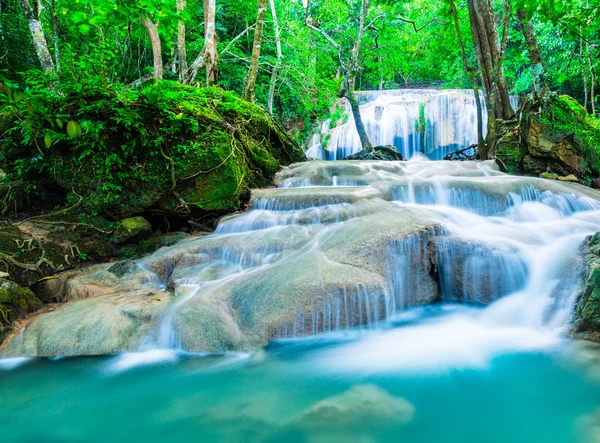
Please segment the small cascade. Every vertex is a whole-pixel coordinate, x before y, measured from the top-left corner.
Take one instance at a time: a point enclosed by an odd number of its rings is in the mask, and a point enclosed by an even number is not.
[[[493,162],[452,162],[417,159],[405,162],[341,162],[313,161],[284,168],[276,179],[277,188],[254,190],[249,211],[222,218],[214,234],[189,239],[137,261],[121,279],[102,267],[94,271],[84,284],[111,285],[96,292],[106,296],[68,302],[50,315],[40,314],[6,348],[13,355],[70,355],[110,353],[155,347],[198,352],[246,351],[273,338],[280,339],[335,332],[392,328],[407,308],[441,302],[461,303],[479,306],[465,323],[490,336],[517,325],[556,335],[568,324],[580,281],[581,265],[576,262],[579,247],[587,235],[600,231],[600,193],[582,186],[543,179],[510,176],[499,172]],[[102,328],[116,332],[98,335],[98,323],[86,313],[103,311]],[[133,282],[143,286],[132,292]]]
[[[374,146],[394,145],[406,160],[420,153],[434,160],[441,160],[450,152],[467,147],[477,142],[477,124],[475,98],[472,90],[436,90],[432,89],[414,90],[401,89],[401,90],[371,91],[356,92],[356,95],[361,105],[361,115],[371,142]],[[320,134],[315,134],[306,153],[308,157],[323,160],[340,160],[361,150],[361,145],[349,105],[346,104],[348,119],[346,123],[329,130],[330,122],[320,128]],[[483,127],[485,132],[487,125],[487,114],[485,110],[485,102],[482,96],[483,112]],[[517,97],[512,97],[513,107],[517,108]],[[321,139],[329,139],[324,147],[321,143]]]

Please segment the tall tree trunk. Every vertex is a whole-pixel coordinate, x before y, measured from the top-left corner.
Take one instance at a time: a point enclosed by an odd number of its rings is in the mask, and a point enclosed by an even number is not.
[[[495,21],[493,9],[490,0],[468,0],[470,23],[475,51],[483,82],[486,101],[489,115],[493,116],[492,123],[495,118],[510,119],[515,115],[511,105],[503,69],[503,50],[498,46],[499,39],[498,28]]]
[[[586,64],[584,60],[583,45],[583,38],[580,38],[580,53],[579,55],[582,72],[582,76],[584,91],[584,107],[588,112],[588,96],[587,77],[587,73]]]
[[[51,10],[52,16],[53,40],[54,51],[55,57],[55,63],[56,71],[60,73],[60,57],[59,46],[58,39],[59,41],[58,30],[58,21],[56,9],[56,1],[52,0],[51,4],[52,12]]]
[[[217,50],[218,42],[215,19],[216,13],[216,0],[205,0],[204,5],[205,29],[205,41],[204,45],[206,76],[206,85],[210,86],[218,84],[218,54]]]
[[[374,149],[370,141],[360,113],[360,108],[357,100],[352,89],[348,88],[345,94],[345,96],[348,100],[350,104],[355,123],[356,128],[360,139],[363,150],[369,152],[373,151]]]
[[[523,9],[519,9],[516,14],[520,24],[521,30],[527,46],[531,69],[533,77],[533,87],[535,97],[543,102],[547,100],[549,92],[547,81],[547,76],[537,39],[531,21],[527,19],[527,14]]]
[[[277,14],[275,4],[275,0],[270,0],[270,7],[273,20],[276,47],[277,57],[277,62],[275,66],[272,71],[270,84],[269,88],[268,105],[268,110],[271,115],[273,114],[273,105],[277,79],[281,70],[281,66],[283,58],[282,48],[280,36],[280,31],[277,18]]]
[[[216,11],[216,0],[204,0],[204,26],[205,30],[204,45],[202,51],[192,63],[189,68],[184,82],[190,84],[194,82],[200,68],[205,67],[206,70],[205,85],[210,86],[218,83],[218,54],[217,50],[218,44],[218,37],[216,31],[215,19]]]
[[[163,78],[163,72],[162,51],[160,37],[158,31],[159,22],[153,23],[148,17],[144,17],[141,19],[146,31],[148,36],[151,42],[153,57],[153,67],[154,69],[153,76],[155,80],[159,80]]]
[[[593,115],[597,114],[596,113],[595,100],[595,81],[596,83],[594,68],[592,60],[592,53],[593,47],[588,43],[587,47],[588,51],[588,62],[590,74],[590,92],[591,110]]]
[[[477,118],[477,143],[479,155],[482,160],[486,160],[488,156],[487,149],[483,135],[483,123],[481,97],[480,96],[476,69],[469,63],[462,39],[457,9],[453,0],[448,0],[453,17],[459,45],[463,62],[463,66],[466,73],[472,80],[474,96],[476,106]]]
[[[254,36],[252,56],[249,70],[245,80],[242,96],[243,99],[251,102],[255,102],[255,85],[258,74],[259,61],[261,50],[264,24],[268,2],[270,0],[258,0],[258,10]]]
[[[184,20],[180,19],[178,20],[177,37],[177,63],[180,83],[185,81],[185,76],[187,73],[188,68],[187,64],[186,43],[186,32]],[[186,0],[176,0],[176,4],[177,10],[180,14],[184,11],[186,4]]]
[[[55,72],[55,65],[51,56],[43,30],[42,24],[39,17],[40,7],[39,0],[36,4],[35,10],[31,5],[28,0],[18,0],[23,14],[28,24],[38,59],[43,71],[48,72]]]

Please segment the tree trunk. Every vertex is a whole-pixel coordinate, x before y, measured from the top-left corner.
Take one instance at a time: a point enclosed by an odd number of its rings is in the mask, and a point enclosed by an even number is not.
[[[45,37],[39,15],[40,6],[38,1],[35,10],[31,6],[28,0],[19,0],[20,7],[29,27],[37,56],[43,71],[46,72],[55,72],[55,66],[48,48],[47,42]]]
[[[583,38],[581,38],[580,41],[580,53],[579,55],[582,72],[582,76],[584,91],[584,107],[588,112],[588,95],[587,78],[587,74],[586,65],[584,61],[583,48]]]
[[[503,49],[498,46],[499,36],[490,0],[468,0],[471,31],[475,52],[483,82],[486,101],[489,115],[493,116],[492,123],[495,118],[510,119],[515,115],[511,105],[503,69]],[[507,39],[503,38],[504,45]]]
[[[52,12],[51,10],[52,16],[53,40],[55,60],[56,71],[60,73],[60,56],[58,40],[59,40],[58,33],[58,21],[56,9],[56,1],[52,0],[51,4]]]
[[[521,30],[527,46],[531,69],[533,77],[533,88],[535,97],[543,102],[547,101],[549,90],[547,83],[547,76],[538,43],[531,21],[527,19],[527,14],[524,10],[519,9],[516,14],[520,24]]]
[[[595,81],[596,83],[594,68],[592,60],[592,54],[593,46],[590,47],[589,42],[587,46],[588,52],[588,60],[590,75],[590,91],[591,107],[592,115],[596,115],[595,98]]]
[[[180,18],[178,22],[177,35],[177,62],[179,77],[180,82],[184,82],[187,72],[188,68],[187,64],[186,43],[186,34],[185,23]],[[186,4],[186,0],[176,0],[176,4],[177,10],[180,13],[184,11]]]
[[[473,89],[477,115],[477,125],[478,151],[481,159],[486,161],[488,155],[483,133],[482,106],[477,77],[477,70],[469,64],[462,38],[457,8],[453,0],[448,0],[454,20],[457,37],[462,56],[463,64],[466,74],[471,78],[473,85]]]
[[[258,74],[259,61],[262,44],[262,40],[264,24],[268,2],[270,0],[258,0],[258,10],[254,36],[252,56],[249,70],[246,77],[242,97],[243,99],[251,102],[255,102],[255,85]]]
[[[204,22],[205,32],[204,45],[202,51],[190,66],[186,76],[185,83],[192,84],[195,79],[200,68],[205,67],[206,71],[205,83],[207,87],[218,83],[218,54],[217,50],[218,44],[218,37],[216,31],[215,21],[216,7],[216,0],[204,0]]]
[[[270,7],[274,25],[275,41],[276,45],[277,57],[277,62],[276,66],[272,69],[271,79],[269,88],[268,105],[268,110],[271,115],[273,114],[273,105],[277,79],[281,70],[281,65],[283,58],[282,48],[280,36],[280,30],[278,24],[276,9],[275,4],[275,0],[270,0]]]
[[[155,80],[159,80],[163,78],[163,69],[162,54],[161,43],[158,31],[159,22],[153,23],[148,17],[144,17],[141,19],[146,31],[148,36],[151,42],[153,57],[153,65],[154,71],[153,76]]]
[[[218,54],[217,49],[218,43],[218,39],[216,31],[215,17],[216,13],[216,0],[205,0],[204,5],[205,29],[205,40],[204,45],[206,76],[206,85],[210,86],[218,84]]]
[[[360,139],[363,150],[369,152],[373,151],[374,149],[368,137],[360,112],[360,108],[357,100],[352,89],[348,88],[346,92],[345,96],[348,100],[350,104],[355,123],[356,128]]]

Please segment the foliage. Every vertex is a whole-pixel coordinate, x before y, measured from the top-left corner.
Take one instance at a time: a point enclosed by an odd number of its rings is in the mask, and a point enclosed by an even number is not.
[[[205,210],[230,210],[239,208],[244,201],[249,187],[264,184],[283,162],[298,160],[302,155],[280,127],[257,106],[242,101],[235,94],[212,88],[200,89],[168,81],[156,85],[150,85],[140,90],[91,87],[87,85],[73,85],[58,94],[39,88],[15,98],[6,96],[1,118],[8,129],[2,136],[3,147],[0,167],[6,174],[4,182],[11,183],[14,192],[24,186],[32,196],[42,189],[57,188],[68,194],[70,204],[78,204],[90,214],[101,213],[121,216],[142,211],[154,206],[158,212],[186,214],[194,208]]]

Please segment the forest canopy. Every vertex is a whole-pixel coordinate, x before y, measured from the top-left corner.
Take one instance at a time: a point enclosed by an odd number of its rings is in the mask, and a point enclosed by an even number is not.
[[[153,79],[168,79],[199,86],[216,85],[256,101],[281,120],[299,141],[304,141],[313,127],[329,115],[340,90],[393,89],[412,82],[441,82],[442,87],[470,88],[474,85],[465,67],[476,67],[478,62],[472,34],[474,10],[480,13],[490,7],[499,47],[507,92],[521,95],[533,90],[534,76],[521,23],[527,22],[536,37],[550,90],[572,95],[591,113],[598,112],[597,75],[599,60],[600,8],[597,0],[538,1],[518,0],[503,1],[475,0],[462,1],[434,0],[395,1],[357,0],[187,0],[126,2],[121,0],[0,0],[0,73],[4,87],[14,90],[33,90],[47,87],[53,90],[133,88]],[[479,86],[485,90],[485,80],[477,79]]]

